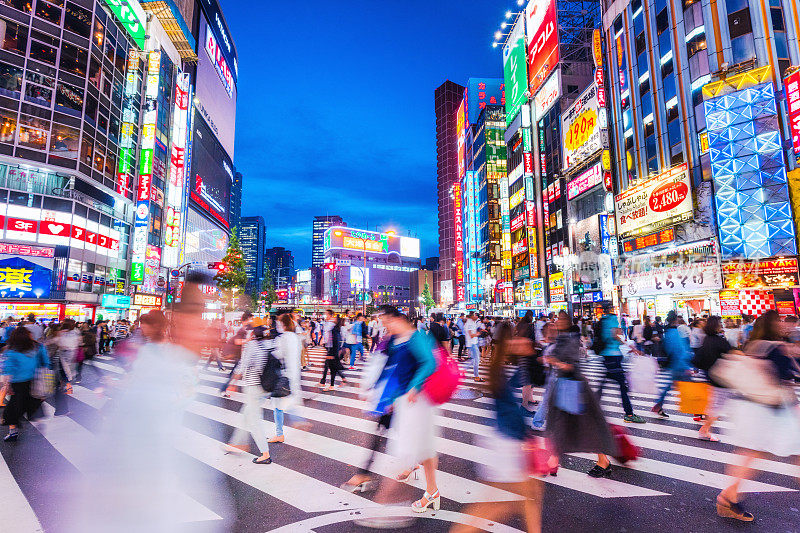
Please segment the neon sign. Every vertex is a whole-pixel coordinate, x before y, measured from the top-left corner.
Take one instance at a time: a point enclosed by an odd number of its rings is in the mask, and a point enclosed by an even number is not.
[[[222,50],[219,46],[213,34],[209,31],[206,36],[205,46],[205,50],[208,56],[212,61],[229,97],[233,97],[233,77],[225,59]]]
[[[144,48],[146,37],[146,16],[138,1],[134,0],[105,0],[105,3],[121,23],[128,33],[141,48]]]

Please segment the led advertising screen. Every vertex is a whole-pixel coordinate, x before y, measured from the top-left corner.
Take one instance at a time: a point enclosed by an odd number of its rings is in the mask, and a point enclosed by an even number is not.
[[[693,204],[691,190],[691,181],[688,171],[688,167],[685,163],[668,170],[651,179],[647,180],[627,189],[615,198],[618,234],[623,237],[645,234],[690,219],[693,212]]]
[[[556,66],[559,60],[559,43],[557,27],[557,9],[555,0],[531,0],[526,7],[525,15],[527,24],[527,41],[528,83],[531,94],[535,95],[538,90]]]
[[[504,81],[508,93],[505,100],[506,123],[510,124],[518,113],[521,105],[527,101],[525,94],[527,87],[526,54],[524,20],[519,18],[513,27],[507,42],[503,49]]]
[[[796,157],[800,158],[800,71],[796,71],[784,80],[788,113],[788,118],[794,151]]]
[[[325,230],[323,247],[325,252],[332,249],[340,249],[365,252],[376,254],[396,254],[402,257],[413,258],[420,258],[420,247],[418,238],[403,237],[393,234],[381,233],[345,227],[334,226]]]
[[[196,85],[197,107],[208,124],[227,152],[230,158],[234,159],[234,146],[237,88],[230,67],[220,49],[221,45],[215,33],[210,31],[205,19],[200,17],[200,39],[198,47],[197,80]]]
[[[191,170],[189,187],[191,200],[225,226],[229,226],[230,197],[233,178],[233,165],[230,158],[212,132],[208,125],[199,114],[195,112],[191,159]]]

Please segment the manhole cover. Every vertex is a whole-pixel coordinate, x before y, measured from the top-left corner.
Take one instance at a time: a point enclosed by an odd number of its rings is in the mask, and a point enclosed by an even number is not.
[[[475,389],[467,388],[458,388],[453,395],[453,399],[469,400],[473,400],[482,397],[483,393]]]

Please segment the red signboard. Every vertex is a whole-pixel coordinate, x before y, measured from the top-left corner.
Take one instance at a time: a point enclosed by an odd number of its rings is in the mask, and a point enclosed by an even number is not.
[[[524,175],[533,175],[533,163],[532,154],[529,152],[523,152],[524,170]]]
[[[526,7],[527,38],[528,83],[531,94],[535,94],[559,61],[559,49],[557,11],[555,0],[531,0]]]
[[[631,252],[671,242],[675,240],[674,229],[670,228],[662,231],[624,241],[622,242],[623,252]]]
[[[792,137],[792,141],[794,149],[795,156],[800,157],[800,70],[788,76],[784,81],[788,113],[788,120]]]
[[[456,276],[456,302],[464,301],[465,297],[464,284],[463,241],[462,206],[461,191],[461,187],[460,183],[453,184],[454,200],[455,248]]]
[[[521,213],[521,214],[514,218],[510,223],[510,230],[513,232],[519,229],[524,225],[525,219],[525,213]]]
[[[37,231],[38,221],[34,221],[9,217],[7,219],[7,230],[14,231],[30,233],[36,233]]]
[[[598,163],[591,167],[567,184],[567,199],[571,200],[603,182],[602,172],[602,164]]]

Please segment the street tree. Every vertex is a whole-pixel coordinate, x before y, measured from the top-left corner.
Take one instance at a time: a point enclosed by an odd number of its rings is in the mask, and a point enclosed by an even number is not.
[[[241,248],[238,240],[237,229],[233,228],[228,248],[225,255],[222,260],[224,267],[219,270],[214,277],[214,280],[221,291],[227,303],[228,310],[232,310],[236,307],[234,300],[237,292],[243,294],[247,280],[247,276],[245,270],[245,263]]]

